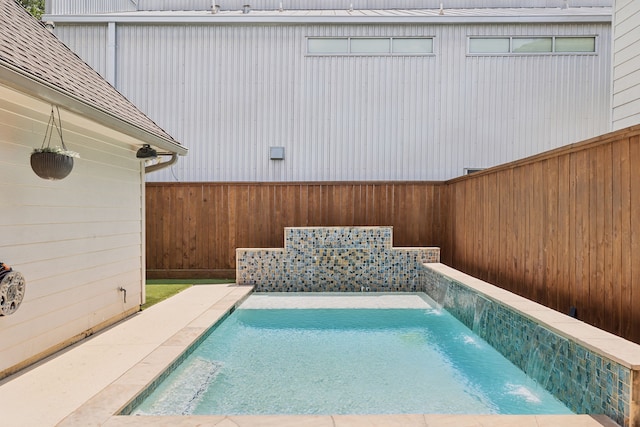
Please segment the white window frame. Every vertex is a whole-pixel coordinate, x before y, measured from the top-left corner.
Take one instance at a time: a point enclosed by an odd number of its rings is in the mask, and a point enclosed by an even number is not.
[[[598,55],[598,35],[556,35],[552,36],[546,35],[529,35],[507,36],[483,36],[471,35],[467,37],[467,56],[541,56],[550,55],[554,56],[561,55],[566,55],[589,56]],[[552,38],[552,47],[550,52],[513,52],[513,39],[547,39]],[[471,39],[509,39],[509,52],[471,52]],[[578,51],[576,52],[564,51],[556,52],[556,39],[569,39],[571,38],[590,38],[594,40],[594,51]]]
[[[306,36],[306,50],[305,55],[311,57],[336,56],[347,56],[351,57],[362,56],[374,56],[379,57],[392,56],[396,57],[407,56],[428,57],[435,56],[435,36],[390,36],[386,37],[378,36],[359,36],[355,37],[349,36]],[[309,41],[315,39],[334,39],[347,40],[347,52],[343,53],[337,52],[309,52]],[[393,52],[393,40],[401,40],[414,39],[426,39],[431,41],[431,52]],[[389,41],[389,52],[352,52],[351,41],[361,39],[377,39]]]

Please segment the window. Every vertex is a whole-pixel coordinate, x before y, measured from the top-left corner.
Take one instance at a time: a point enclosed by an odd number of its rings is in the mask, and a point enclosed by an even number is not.
[[[402,53],[411,54],[426,54],[433,53],[433,38],[393,38],[392,43],[393,53],[404,54]]]
[[[471,38],[469,41],[469,53],[509,53],[510,38]]]
[[[596,53],[596,48],[595,44],[596,36],[585,37],[561,36],[553,37],[469,37],[468,53],[474,55],[499,54],[548,54],[587,53]]]
[[[595,52],[595,37],[556,37],[555,42],[555,52]]]
[[[468,175],[470,174],[479,172],[484,170],[484,168],[464,168],[464,175]]]
[[[307,53],[310,55],[382,55],[429,55],[433,54],[433,37],[427,37],[337,37],[329,38],[313,37],[307,38]]]
[[[381,54],[386,53],[390,53],[390,39],[382,38],[356,38],[351,40],[351,53],[376,53]]]
[[[548,53],[552,52],[553,39],[550,37],[545,38],[514,38],[512,41],[512,52],[517,53],[522,53],[541,52]]]
[[[321,53],[327,54],[336,53],[341,53],[343,54],[348,53],[349,49],[348,39],[344,38],[314,38],[312,39],[308,39],[308,52],[316,54]]]

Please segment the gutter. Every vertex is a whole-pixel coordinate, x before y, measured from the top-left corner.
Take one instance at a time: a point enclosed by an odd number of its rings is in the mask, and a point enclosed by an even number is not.
[[[154,134],[135,125],[114,116],[108,112],[90,105],[64,90],[51,84],[44,80],[30,74],[19,68],[5,62],[0,61],[0,81],[7,86],[23,93],[61,107],[139,140],[154,146],[161,150],[183,156],[188,153],[188,149],[174,141]]]
[[[174,153],[171,153],[171,159],[167,161],[158,163],[147,166],[145,166],[145,174],[157,171],[163,169],[172,165],[176,163],[178,159],[178,154]]]

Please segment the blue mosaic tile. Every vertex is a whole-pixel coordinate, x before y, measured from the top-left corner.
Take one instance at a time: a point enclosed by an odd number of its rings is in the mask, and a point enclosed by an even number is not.
[[[422,273],[422,290],[495,348],[576,413],[589,414],[605,414],[622,426],[629,426],[631,398],[631,373],[630,369],[588,349],[566,337],[561,336],[497,301],[485,299],[464,285],[442,276],[431,270]]]
[[[285,249],[240,249],[236,250],[237,266],[236,283],[254,285],[259,292],[279,291],[304,292],[329,291],[350,292],[366,289],[377,292],[384,291],[418,291],[421,287],[421,264],[428,262],[439,262],[439,248],[392,248],[392,227],[304,227],[302,228],[285,228]]]

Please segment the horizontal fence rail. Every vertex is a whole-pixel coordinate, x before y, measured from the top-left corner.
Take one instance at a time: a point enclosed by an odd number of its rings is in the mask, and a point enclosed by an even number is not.
[[[147,183],[146,229],[148,277],[235,277],[235,249],[239,247],[283,247],[284,226],[393,226],[394,246],[440,246],[442,262],[564,313],[574,312],[579,319],[636,342],[640,342],[640,311],[633,310],[632,302],[640,296],[640,125],[446,182],[209,183]]]

